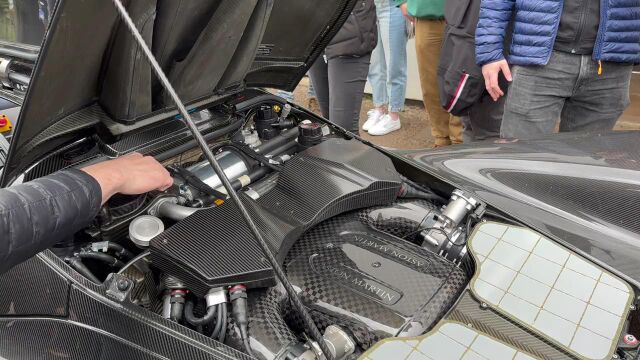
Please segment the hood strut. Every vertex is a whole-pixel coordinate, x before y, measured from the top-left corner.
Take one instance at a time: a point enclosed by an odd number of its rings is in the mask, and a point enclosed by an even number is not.
[[[283,285],[295,309],[299,314],[309,335],[316,342],[327,359],[332,359],[333,357],[318,328],[305,308],[285,274],[246,208],[233,188],[228,178],[218,163],[214,155],[196,126],[178,95],[164,73],[125,9],[120,0],[112,0],[129,31],[143,51],[154,72],[178,109],[184,120],[213,169],[221,180],[228,194],[237,206],[250,229],[273,269],[278,279]]]

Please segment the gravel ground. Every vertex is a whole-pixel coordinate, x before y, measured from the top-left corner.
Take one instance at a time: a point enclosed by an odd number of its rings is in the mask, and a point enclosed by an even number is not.
[[[364,132],[361,134],[364,138],[382,146],[401,149],[416,149],[429,148],[433,146],[433,139],[430,132],[430,121],[428,115],[424,109],[422,102],[412,100],[408,100],[405,106],[405,110],[401,114],[402,128],[385,136],[371,136]],[[617,130],[640,130],[640,80],[636,87],[636,82],[632,82],[631,95],[632,104],[622,116],[615,128]],[[308,84],[308,79],[305,77],[300,83],[294,92],[295,102],[310,109],[307,94]],[[370,95],[366,95],[363,101],[360,118],[361,125],[366,119],[366,114],[373,106]],[[311,109],[318,113],[319,109]]]

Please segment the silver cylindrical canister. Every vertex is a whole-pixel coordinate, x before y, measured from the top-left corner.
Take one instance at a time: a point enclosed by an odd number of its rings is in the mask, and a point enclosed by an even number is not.
[[[236,179],[248,173],[248,168],[244,158],[235,151],[227,150],[215,156],[217,160],[224,172],[230,180]],[[187,168],[187,169],[205,183],[214,189],[220,187],[222,183],[218,176],[215,173],[208,161],[204,161]]]

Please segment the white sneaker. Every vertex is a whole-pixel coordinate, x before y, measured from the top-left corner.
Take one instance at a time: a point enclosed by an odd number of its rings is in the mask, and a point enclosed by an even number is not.
[[[386,113],[373,127],[368,130],[368,133],[371,135],[378,136],[385,135],[389,133],[401,129],[401,124],[400,120],[394,120]]]
[[[362,130],[367,131],[377,124],[384,115],[383,113],[376,109],[372,109],[367,112],[368,117],[364,124],[363,123]]]

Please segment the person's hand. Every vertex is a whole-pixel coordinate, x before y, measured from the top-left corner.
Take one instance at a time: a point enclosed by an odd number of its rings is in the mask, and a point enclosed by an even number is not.
[[[415,17],[411,16],[408,12],[407,3],[405,2],[406,3],[402,3],[399,7],[403,15],[409,22],[414,23],[415,21]]]
[[[504,91],[500,88],[498,80],[499,74],[502,71],[507,81],[512,82],[512,77],[509,66],[505,59],[499,61],[483,65],[482,68],[482,73],[485,80],[485,85],[487,90],[495,102],[502,96],[504,96]]]
[[[145,193],[154,190],[164,190],[168,188],[173,184],[173,180],[169,173],[160,163],[150,156],[144,156],[138,153],[132,153],[115,159],[96,164],[80,169],[95,178],[100,185],[102,190],[102,203],[104,203],[112,196],[117,193],[132,195]]]

